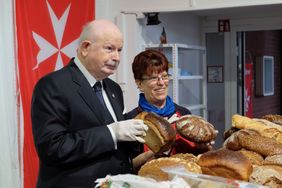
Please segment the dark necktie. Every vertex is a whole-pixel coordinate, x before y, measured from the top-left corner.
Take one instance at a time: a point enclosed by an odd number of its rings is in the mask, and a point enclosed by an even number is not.
[[[104,108],[107,109],[106,104],[103,97],[102,92],[102,86],[100,81],[97,81],[93,87],[96,94]]]

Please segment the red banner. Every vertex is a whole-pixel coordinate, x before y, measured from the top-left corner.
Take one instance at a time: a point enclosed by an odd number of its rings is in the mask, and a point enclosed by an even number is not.
[[[77,40],[81,31],[82,27],[85,23],[94,19],[95,1],[93,0],[40,0],[16,0],[16,17],[18,53],[19,81],[24,119],[24,145],[22,157],[23,157],[24,187],[29,188],[35,187],[38,170],[38,158],[34,146],[31,128],[30,109],[31,98],[34,86],[38,79],[50,72],[59,69],[68,63],[69,59],[75,55],[75,51],[77,44]]]
[[[253,64],[251,63],[246,63],[245,66],[245,94],[244,98],[245,104],[245,116],[252,118],[253,116],[253,110],[252,97],[253,89],[252,85],[253,81],[253,75],[252,77],[253,71]]]

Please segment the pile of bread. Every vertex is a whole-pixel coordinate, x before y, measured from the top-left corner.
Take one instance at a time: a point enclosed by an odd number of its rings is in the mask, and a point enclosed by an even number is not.
[[[168,175],[161,169],[166,168],[175,168],[180,166],[193,173],[201,173],[215,176],[219,176],[230,179],[241,180],[276,188],[277,187],[282,187],[282,128],[280,124],[282,121],[282,117],[278,115],[271,115],[265,116],[261,119],[253,119],[235,114],[232,118],[232,128],[225,132],[226,139],[222,148],[195,156],[191,154],[179,154],[169,157],[161,158],[150,161],[143,165],[139,171],[138,175],[153,178],[157,180],[167,180],[169,179]],[[192,117],[186,117],[178,121],[177,131],[181,131],[184,136],[191,136],[191,130],[195,130],[196,126],[192,127],[186,125],[190,123],[186,120]],[[201,127],[201,130],[191,137],[197,137],[197,134],[205,135],[206,139],[208,134],[212,140],[216,135],[213,126],[209,125]],[[171,146],[175,135],[174,133],[168,145]],[[204,121],[201,117],[196,121]],[[195,139],[194,141],[200,142],[204,141]],[[185,132],[180,128],[185,129]]]
[[[264,116],[260,119],[252,119],[244,116],[238,115],[232,115],[232,130],[236,130],[225,140],[223,147],[227,148],[227,149],[241,152],[245,156],[251,161],[253,170],[249,176],[249,181],[252,182],[263,185],[276,188],[277,187],[282,187],[282,116],[278,115],[268,115]]]

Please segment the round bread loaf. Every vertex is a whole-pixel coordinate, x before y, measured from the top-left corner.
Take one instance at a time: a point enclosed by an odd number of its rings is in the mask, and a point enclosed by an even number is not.
[[[142,119],[144,122],[148,127],[146,134],[145,138],[144,136],[145,144],[155,153],[160,153],[169,150],[175,141],[176,137],[176,133],[175,130],[169,122],[160,116],[154,113],[144,111],[144,112],[139,113],[135,118],[136,119]]]
[[[242,153],[235,151],[224,149],[218,149],[220,150],[211,151],[201,154],[197,163],[201,168],[204,174],[219,176],[226,178],[232,179],[243,180],[248,181],[250,175],[252,171],[252,165],[251,163]]]
[[[146,163],[146,164],[142,166],[138,173],[140,176],[152,178],[158,181],[165,181],[169,180],[169,175],[161,169],[167,169],[171,168],[172,169],[183,168],[188,171],[190,172],[197,173],[202,173],[201,168],[201,167],[194,162],[190,162],[184,159],[177,158],[173,158],[163,157],[165,158],[161,158],[155,159]]]
[[[191,141],[198,143],[202,143],[209,142],[215,139],[217,133],[216,132],[214,126],[201,117],[200,116],[192,115],[185,115],[175,122],[177,130],[182,137],[186,138]]]
[[[190,153],[179,153],[175,154],[169,157],[174,158],[178,158],[183,159],[188,161],[197,162],[198,158],[194,155]]]

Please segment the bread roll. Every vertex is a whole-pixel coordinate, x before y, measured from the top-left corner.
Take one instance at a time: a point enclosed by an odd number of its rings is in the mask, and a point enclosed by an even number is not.
[[[282,144],[270,138],[261,135],[256,131],[247,129],[243,129],[233,134],[225,141],[223,146],[231,150],[239,150],[243,148],[252,151],[256,152],[262,155],[263,156],[273,155],[275,154],[282,153]]]
[[[281,125],[282,125],[282,116],[281,115],[273,114],[268,114],[270,115],[266,115],[261,118],[264,119],[265,119],[276,124]]]
[[[273,165],[261,165],[263,166],[258,166],[254,167],[253,171],[250,176],[249,181],[249,182],[258,184],[270,187],[271,188],[281,188],[282,186],[282,167]]]
[[[194,162],[190,162],[186,160],[178,158],[169,158],[165,157],[165,158],[154,159],[154,160],[148,162],[144,165],[141,168],[138,173],[140,176],[152,178],[159,181],[164,181],[169,180],[169,178],[168,174],[163,171],[162,169],[172,168],[183,168],[188,171],[190,172],[197,173],[202,173],[201,168],[201,167]]]
[[[148,126],[148,129],[145,138],[144,136],[145,144],[155,153],[160,153],[169,150],[174,142],[176,137],[176,133],[174,129],[170,123],[166,120],[160,116],[154,113],[148,112],[141,112],[134,118],[138,119],[142,119],[147,126]]]
[[[219,176],[231,179],[243,180],[247,181],[252,171],[252,165],[251,163],[242,153],[230,150],[224,149],[222,147],[222,149],[211,151],[201,154],[197,163],[201,167],[204,174]]]
[[[214,126],[201,117],[200,116],[192,115],[185,115],[180,118],[180,119],[176,121],[176,128],[180,135],[189,140],[198,143],[202,143],[209,142],[215,139],[217,133],[215,130]]]
[[[258,131],[261,135],[271,138],[278,141],[278,142],[282,143],[282,128],[281,126],[270,122],[266,120],[260,119],[252,119],[244,116],[238,115],[237,114],[232,116],[232,126],[241,129],[250,129]]]

